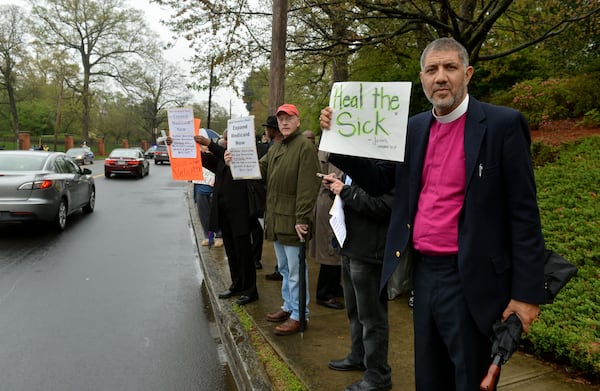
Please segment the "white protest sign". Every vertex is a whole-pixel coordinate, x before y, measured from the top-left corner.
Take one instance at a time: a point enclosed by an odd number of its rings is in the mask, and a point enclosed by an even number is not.
[[[329,105],[333,110],[330,129],[322,133],[319,149],[327,152],[393,161],[403,161],[404,157],[411,87],[412,82],[342,82],[333,84]]]
[[[230,167],[233,179],[260,179],[261,177],[256,146],[256,142],[254,126],[254,116],[248,116],[229,120],[227,132],[228,143],[227,147],[231,154],[231,163]]]
[[[175,158],[197,158],[197,153],[196,144],[194,140],[195,131],[194,126],[194,117],[192,108],[174,108],[168,110],[168,122],[170,135],[172,139],[171,149],[172,157]]]

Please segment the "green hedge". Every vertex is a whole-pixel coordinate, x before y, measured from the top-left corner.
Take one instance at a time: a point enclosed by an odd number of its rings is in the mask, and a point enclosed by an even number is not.
[[[581,371],[592,377],[600,378],[600,205],[598,198],[600,187],[600,136],[596,136],[556,147],[554,161],[536,168],[536,175],[539,205],[546,245],[579,266],[579,272],[560,293],[554,303],[543,306],[539,321],[532,325],[530,333],[524,336],[524,340],[529,343],[536,354],[543,357],[551,357],[558,362],[568,365],[572,370]],[[534,149],[534,159],[539,158]]]
[[[595,72],[566,78],[545,80],[538,78],[515,84],[510,90],[498,92],[490,98],[493,103],[512,107],[523,113],[529,122],[532,129],[538,129],[542,123],[558,119],[573,118],[578,118],[582,117],[597,107],[600,100],[600,73]]]

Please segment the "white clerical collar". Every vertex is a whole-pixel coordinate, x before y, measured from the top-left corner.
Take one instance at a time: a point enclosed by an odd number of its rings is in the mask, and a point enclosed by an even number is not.
[[[465,98],[460,105],[448,114],[441,116],[436,115],[435,110],[436,109],[432,109],[433,116],[441,123],[449,123],[459,118],[466,113],[468,107],[469,99],[468,93]]]

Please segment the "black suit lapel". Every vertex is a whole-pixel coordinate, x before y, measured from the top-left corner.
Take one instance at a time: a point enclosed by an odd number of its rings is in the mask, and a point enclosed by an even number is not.
[[[466,187],[465,191],[468,190],[470,184],[473,177],[478,174],[478,166],[481,162],[478,161],[479,154],[485,133],[487,128],[484,122],[485,120],[485,115],[479,102],[470,96],[469,108],[468,108],[464,134],[464,145],[466,165]]]
[[[422,174],[429,138],[431,122],[433,119],[433,115],[429,114],[430,115],[423,115],[419,121],[415,121],[413,131],[410,136],[411,140],[410,146],[411,148],[409,160],[410,173],[409,171],[410,179],[409,188],[411,192],[409,196],[409,213],[412,216],[416,210],[421,186]]]

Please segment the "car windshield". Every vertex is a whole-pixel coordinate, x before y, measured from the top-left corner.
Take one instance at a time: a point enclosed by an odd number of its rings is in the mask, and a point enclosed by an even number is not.
[[[47,158],[47,155],[41,155],[37,156],[33,155],[27,156],[19,154],[0,154],[0,170],[13,171],[37,171],[42,169]]]
[[[159,151],[167,152],[165,151],[167,151],[167,147],[162,145],[161,146],[157,146],[156,150]]]
[[[81,155],[85,153],[85,150],[82,148],[71,148],[73,149],[69,149],[66,153],[68,156],[72,156]]]
[[[110,154],[109,157],[114,158],[121,157],[132,158],[136,158],[138,157],[138,153],[139,152],[134,149],[115,149],[117,150],[113,150]]]

